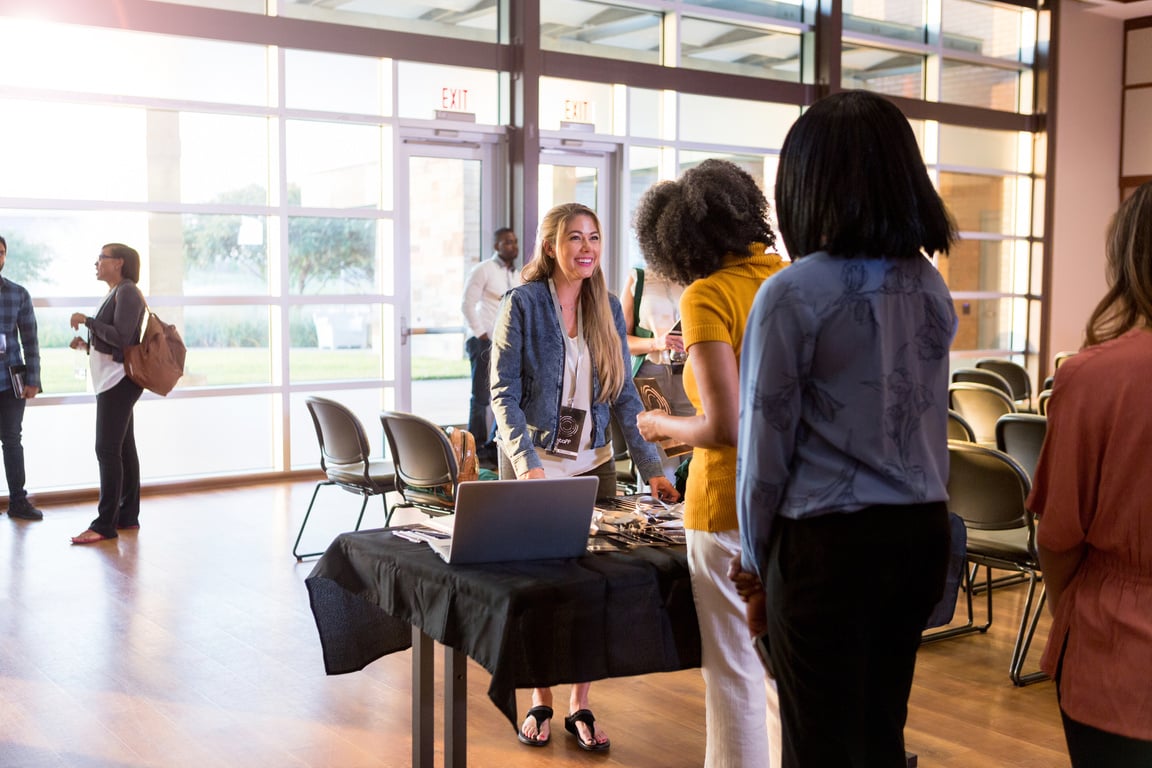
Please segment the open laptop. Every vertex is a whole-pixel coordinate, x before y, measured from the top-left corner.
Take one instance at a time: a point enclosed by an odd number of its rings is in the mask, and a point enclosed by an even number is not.
[[[452,534],[446,539],[428,543],[449,564],[463,564],[577,557],[585,554],[599,481],[594,476],[552,479],[476,481],[464,482],[458,485],[454,515],[431,520],[426,524]]]

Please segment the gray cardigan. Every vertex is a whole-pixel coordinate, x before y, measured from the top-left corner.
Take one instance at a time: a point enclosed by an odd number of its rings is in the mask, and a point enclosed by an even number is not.
[[[547,281],[534,281],[512,289],[502,299],[496,319],[491,354],[491,403],[498,426],[498,440],[518,474],[543,465],[535,449],[550,449],[554,444],[558,428],[564,370],[564,340]],[[631,378],[627,377],[620,393],[611,403],[596,402],[600,389],[594,366],[592,376],[591,438],[594,449],[607,445],[611,413],[616,416],[639,474],[645,481],[664,474],[656,445],[643,440],[637,428],[636,417],[644,408]],[[619,299],[610,295],[610,307],[620,340],[624,371],[631,372],[631,358],[627,345],[624,320]]]
[[[90,344],[96,350],[113,356],[114,361],[124,363],[123,351],[125,347],[139,344],[146,304],[143,295],[133,281],[124,279],[107,295],[94,316],[86,318],[85,323],[90,333]]]

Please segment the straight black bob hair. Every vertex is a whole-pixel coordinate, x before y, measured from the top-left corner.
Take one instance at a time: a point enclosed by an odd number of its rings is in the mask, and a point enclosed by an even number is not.
[[[956,225],[930,181],[909,123],[896,106],[878,95],[863,91],[845,91],[825,97],[808,109],[789,130],[781,151],[776,182],[775,199],[780,233],[792,260],[823,249],[833,255],[902,258],[911,258],[922,254],[947,253],[956,238]]]

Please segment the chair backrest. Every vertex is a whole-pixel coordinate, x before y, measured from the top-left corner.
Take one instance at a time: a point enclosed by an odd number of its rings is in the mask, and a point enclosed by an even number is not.
[[[454,450],[444,429],[428,420],[410,413],[383,411],[380,417],[395,470],[397,489],[407,502],[449,507],[453,506],[458,482],[458,470]]]
[[[341,473],[346,477],[348,473],[363,474],[367,482],[370,448],[362,422],[345,406],[332,400],[309,395],[305,401],[313,421],[321,453],[321,469],[333,479],[334,473]]]
[[[964,417],[954,410],[949,409],[948,414],[948,428],[947,435],[949,440],[956,440],[968,442],[976,442],[974,430]]]
[[[1027,471],[1029,478],[1033,477],[1038,459],[1045,439],[1047,428],[1047,420],[1044,415],[1016,413],[1002,415],[996,423],[996,437],[997,449],[1013,458]]]
[[[1017,399],[1011,385],[1005,378],[995,371],[979,368],[960,368],[953,371],[951,378],[951,383],[977,383],[996,388],[1003,392],[1013,400]]]
[[[1077,353],[1074,351],[1063,351],[1055,354],[1053,358],[1053,368],[1057,369],[1065,362]]]
[[[976,442],[990,446],[995,445],[995,422],[1004,414],[1017,412],[1014,403],[1008,394],[996,388],[982,384],[959,382],[949,386],[949,408],[958,412],[969,424],[975,433]]]
[[[1014,361],[1004,358],[982,358],[975,363],[976,369],[993,371],[1005,379],[1009,385],[1013,399],[1018,402],[1023,401],[1030,407],[1033,388],[1032,387],[1030,374],[1025,367]]]
[[[948,509],[963,519],[968,529],[978,531],[998,531],[1027,530],[1027,550],[1030,555],[1035,556],[1035,526],[1033,516],[1025,504],[1030,488],[1030,480],[1025,470],[1011,457],[997,450],[965,442],[949,441],[950,469],[947,487],[949,498]]]
[[[1039,393],[1037,397],[1037,412],[1041,415],[1046,416],[1049,403],[1052,393],[1052,388],[1047,388]]]

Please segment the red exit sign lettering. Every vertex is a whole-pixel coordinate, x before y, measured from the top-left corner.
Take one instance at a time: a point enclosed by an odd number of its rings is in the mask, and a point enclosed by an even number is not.
[[[586,100],[576,100],[566,99],[564,102],[564,120],[578,122],[593,122],[590,117],[591,107],[590,102]]]
[[[468,106],[468,97],[469,91],[465,88],[455,88],[445,87],[441,89],[441,107],[446,110],[461,111],[469,111]]]

